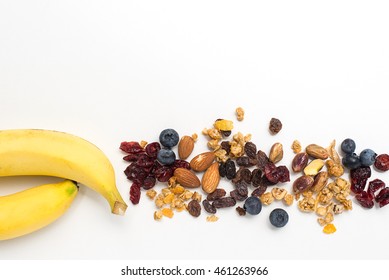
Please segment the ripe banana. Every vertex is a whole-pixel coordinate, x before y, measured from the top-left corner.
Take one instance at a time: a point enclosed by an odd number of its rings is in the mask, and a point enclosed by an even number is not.
[[[65,180],[58,183],[42,185],[9,195],[0,197],[0,240],[5,240],[15,238],[35,231],[44,227],[53,222],[65,213],[78,193],[78,189],[75,182],[69,180]]]
[[[59,177],[72,180],[91,188],[101,194],[108,202],[111,208],[112,213],[123,215],[127,207],[116,186],[115,175],[114,170],[109,160],[103,152],[97,147],[91,143],[77,136],[62,132],[49,130],[33,129],[19,129],[15,130],[6,130],[0,131],[0,176],[35,175],[43,175]]]

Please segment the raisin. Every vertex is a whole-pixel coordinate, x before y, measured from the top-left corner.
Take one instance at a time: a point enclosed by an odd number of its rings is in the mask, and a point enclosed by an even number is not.
[[[219,174],[221,177],[225,177],[226,175],[226,164],[224,162],[220,162],[219,165]]]
[[[266,192],[267,188],[267,186],[261,186],[259,187],[258,187],[255,189],[254,190],[251,194],[251,196],[254,196],[259,197]]]
[[[236,175],[236,167],[234,162],[230,159],[228,159],[225,164],[226,170],[226,178],[230,180],[232,180]]]
[[[374,164],[375,168],[376,168],[381,171],[388,171],[389,169],[389,155],[387,154],[382,154],[378,156],[377,156]]]
[[[239,206],[236,208],[236,210],[240,217],[241,216],[245,216],[246,214],[246,210]]]
[[[253,166],[252,162],[248,156],[243,156],[236,159],[237,166],[238,165],[239,166],[245,167],[249,167]]]
[[[139,203],[141,195],[140,184],[136,183],[133,183],[130,188],[130,193],[129,191],[130,197],[130,201],[135,205]]]
[[[217,212],[217,209],[211,204],[209,200],[203,200],[203,202],[202,203],[205,210],[206,211],[209,213],[214,214]]]
[[[266,176],[264,174],[261,178],[259,185],[261,187],[267,187],[276,185],[276,183],[274,183],[268,180]]]
[[[230,130],[220,130],[221,133],[223,137],[229,137],[231,135],[232,131]]]
[[[237,201],[243,201],[247,199],[248,195],[248,193],[245,195],[240,194],[238,191],[239,190],[234,190],[230,192],[230,196],[236,200]]]
[[[278,133],[282,128],[282,124],[280,120],[276,118],[272,118],[270,121],[269,125],[269,129],[271,133],[272,135],[273,133],[273,135]]]
[[[262,176],[262,171],[258,168],[256,169],[254,169],[251,173],[251,183],[254,187],[258,187],[260,185],[260,181]]]
[[[230,145],[229,141],[222,141],[220,144],[222,149],[224,149],[226,151],[227,155],[230,153]]]
[[[216,208],[222,208],[231,207],[236,205],[236,200],[234,198],[230,197],[223,197],[218,199],[214,201],[213,201],[212,205]]]
[[[201,207],[200,203],[196,200],[193,200],[188,203],[188,210],[189,214],[193,216],[194,217],[199,217],[201,213]]]
[[[209,194],[208,193],[207,200],[209,201],[213,201],[220,198],[224,197],[226,195],[226,191],[225,190],[221,188],[217,188],[216,190]]]
[[[248,187],[246,182],[242,181],[240,182],[236,184],[235,183],[235,187],[238,193],[243,196],[247,196],[248,194]]]
[[[367,166],[368,167],[364,166],[365,167],[361,167],[354,169],[350,170],[351,184],[351,191],[352,191],[356,194],[361,193],[365,188],[368,178],[370,178],[371,174],[371,168]]]
[[[120,145],[120,149],[125,152],[130,154],[134,154],[142,152],[144,152],[144,150],[140,145],[138,142],[132,141],[130,142],[122,142]]]
[[[252,142],[246,142],[245,147],[244,145],[244,150],[247,156],[252,159],[257,159],[257,149],[256,145]]]
[[[364,191],[363,191],[359,193],[355,196],[356,199],[362,207],[370,209],[373,208],[374,204],[373,198],[368,192]]]
[[[241,167],[236,173],[235,177],[233,178],[231,182],[234,184],[238,183],[238,182],[242,181],[242,172],[243,168]]]
[[[375,198],[375,194],[377,191],[382,189],[385,188],[385,184],[382,180],[378,179],[376,179],[374,180],[369,182],[368,186],[368,190],[367,192],[374,198]]]
[[[252,174],[250,170],[246,168],[243,168],[241,171],[241,180],[247,183],[247,184],[251,184],[252,176]]]
[[[260,150],[257,153],[257,158],[258,162],[257,165],[259,169],[263,172],[265,171],[265,167],[270,161],[268,157],[265,152],[264,152]]]

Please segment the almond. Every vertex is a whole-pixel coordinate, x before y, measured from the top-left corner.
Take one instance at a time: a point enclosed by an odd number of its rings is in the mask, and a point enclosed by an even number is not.
[[[195,171],[200,172],[204,171],[209,168],[215,159],[215,154],[212,152],[204,152],[194,157],[190,162],[190,167]]]
[[[202,183],[202,188],[207,194],[214,192],[218,185],[220,180],[219,167],[219,166],[218,162],[215,162],[207,169],[202,178],[201,185]]]
[[[180,159],[184,160],[188,158],[192,152],[194,148],[194,140],[192,137],[188,136],[183,136],[180,141],[178,145],[178,154]]]
[[[185,168],[177,168],[174,172],[174,176],[176,177],[176,181],[183,186],[189,188],[195,188],[200,186],[202,184],[201,183],[198,177],[191,171]]]

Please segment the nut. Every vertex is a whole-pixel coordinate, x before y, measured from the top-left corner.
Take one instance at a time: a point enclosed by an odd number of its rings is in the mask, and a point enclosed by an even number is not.
[[[295,172],[299,172],[303,170],[307,165],[308,161],[308,154],[304,152],[296,154],[292,161],[292,170]]]
[[[190,162],[190,167],[195,171],[200,172],[204,171],[211,166],[211,165],[215,159],[215,154],[212,152],[204,152],[194,157]]]
[[[326,185],[328,181],[328,172],[324,171],[320,171],[316,176],[315,175],[314,182],[311,188],[313,192],[317,193],[321,191]]]
[[[324,160],[328,158],[328,151],[324,148],[318,145],[314,144],[311,144],[306,147],[306,153],[310,156],[316,159],[320,159]]]
[[[185,168],[177,168],[174,172],[174,176],[175,176],[178,183],[185,187],[190,188],[195,188],[200,186],[201,184],[200,180],[199,179],[193,172]]]
[[[316,159],[312,161],[304,168],[304,171],[305,175],[309,175],[313,176],[318,174],[321,169],[322,169],[324,165],[324,161],[320,159]]]
[[[218,162],[214,162],[206,171],[203,176],[201,182],[203,190],[207,193],[212,193],[217,187],[219,183],[220,179],[219,169],[219,165]]]
[[[178,152],[179,158],[184,160],[188,158],[192,152],[194,148],[194,141],[192,137],[188,136],[183,136],[180,141],[178,145]]]
[[[311,176],[305,175],[303,175],[295,180],[293,184],[293,191],[296,193],[302,193],[308,190],[312,187],[314,180]]]
[[[276,163],[282,160],[283,156],[283,145],[280,143],[276,143],[272,145],[269,155],[269,158],[271,162]]]

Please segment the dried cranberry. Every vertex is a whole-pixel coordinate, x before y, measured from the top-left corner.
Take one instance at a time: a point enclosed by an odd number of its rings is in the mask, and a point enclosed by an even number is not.
[[[361,193],[365,188],[368,178],[370,178],[371,174],[371,168],[367,166],[363,166],[355,169],[350,170],[351,184],[351,191],[352,191],[356,194]]]
[[[137,183],[133,183],[130,188],[130,193],[129,191],[130,197],[130,201],[135,205],[139,203],[141,194],[140,185]]]
[[[173,172],[174,172],[172,168],[168,166],[162,166],[154,170],[154,174],[156,178],[159,182],[166,182],[173,176]]]
[[[125,152],[130,154],[134,154],[142,152],[144,152],[144,150],[140,145],[138,142],[132,141],[130,142],[122,142],[120,146],[120,149]]]
[[[152,167],[154,164],[155,160],[151,158],[151,157],[146,154],[140,154],[136,162],[139,167]]]
[[[149,176],[145,178],[143,182],[143,189],[148,190],[152,188],[156,185],[156,178],[153,176]]]
[[[378,156],[377,155],[374,165],[378,170],[383,171],[388,171],[389,169],[389,155],[387,154],[382,154]]]
[[[374,180],[369,182],[368,187],[368,191],[367,191],[374,199],[375,197],[375,193],[379,190],[385,188],[385,184],[382,180],[378,179],[376,179]]]
[[[362,207],[370,209],[373,208],[374,204],[373,197],[367,192],[365,191],[361,191],[363,192],[358,193],[355,197],[358,202],[359,202]]]
[[[285,166],[278,166],[277,169],[278,176],[279,178],[279,182],[283,183],[291,181],[290,180],[290,173],[287,167]]]
[[[376,197],[375,199],[378,204],[379,202],[379,206],[382,207],[388,204],[389,202],[389,189],[388,187],[384,187],[386,188],[382,189]]]
[[[123,160],[130,162],[134,162],[137,161],[140,156],[144,154],[143,153],[140,153],[136,154],[129,154],[123,157]]]
[[[172,165],[173,171],[178,168],[184,168],[189,170],[191,169],[190,166],[189,162],[188,162],[184,160],[178,159],[177,161],[176,159]]]
[[[147,144],[145,148],[145,151],[147,155],[154,159],[156,159],[158,152],[161,148],[161,146],[159,142],[153,142],[148,144]]]
[[[274,163],[269,162],[265,167],[265,172],[264,172],[266,177],[270,182],[275,183],[275,184],[279,182],[279,177],[280,173],[277,170],[277,168]]]

